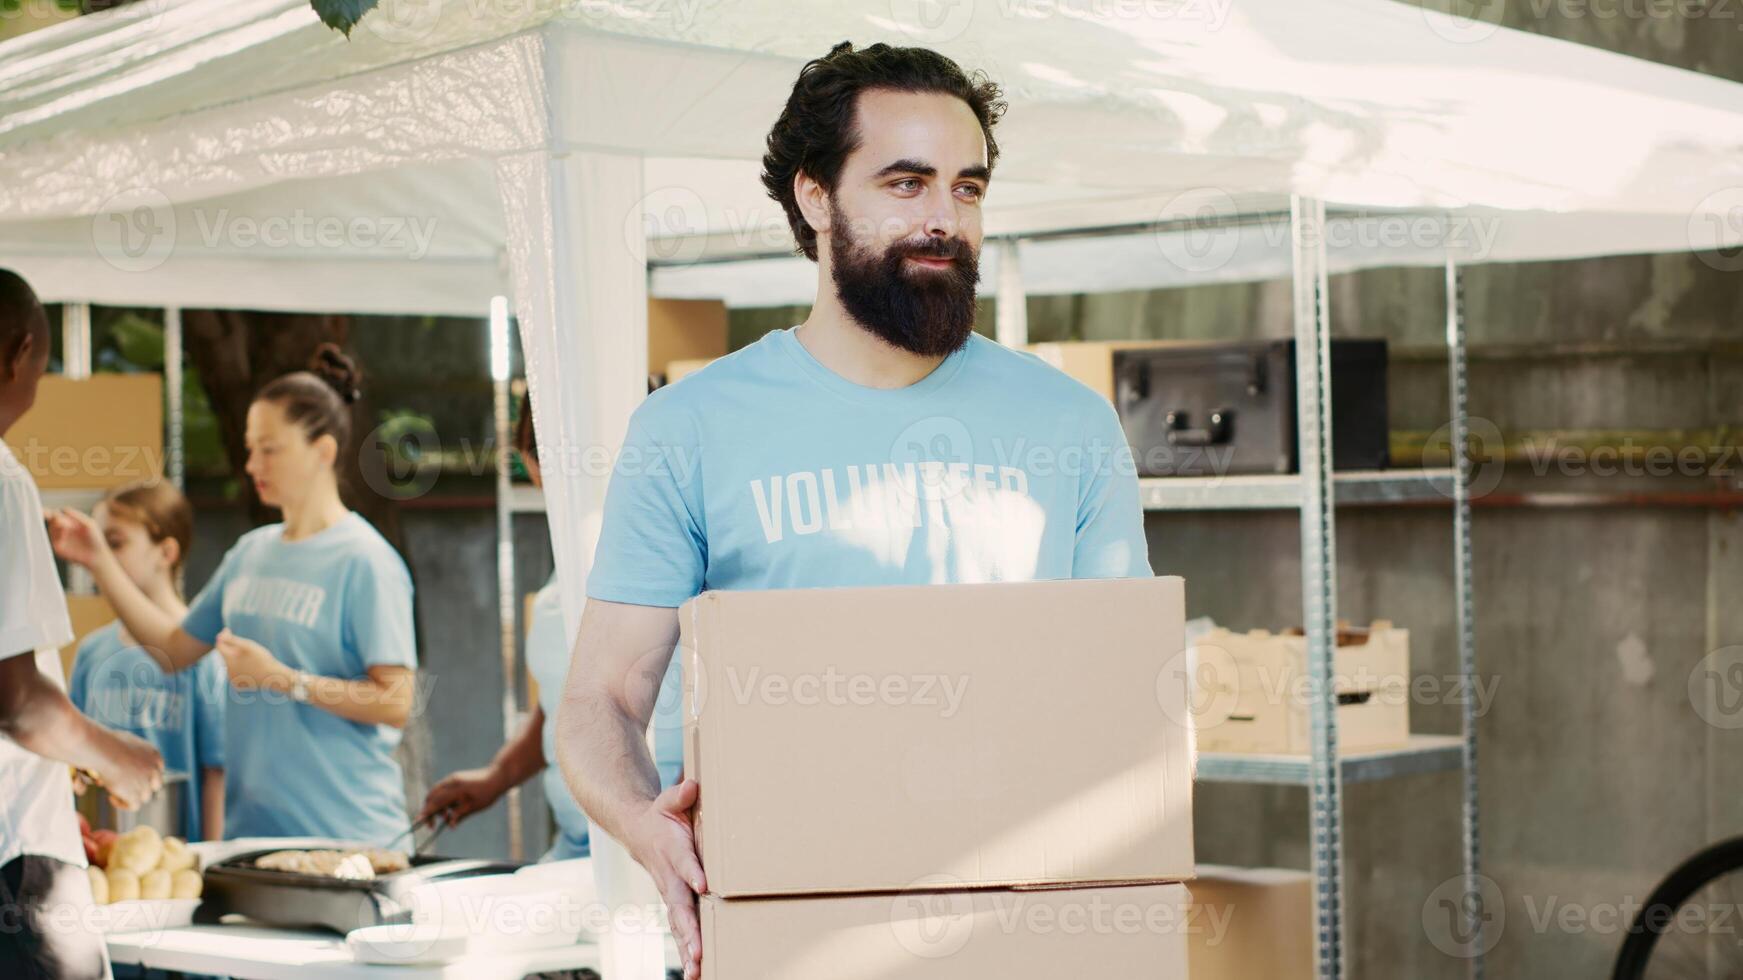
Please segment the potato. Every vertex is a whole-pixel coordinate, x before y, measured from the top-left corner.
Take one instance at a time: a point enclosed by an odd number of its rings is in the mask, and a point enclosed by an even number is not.
[[[124,867],[115,867],[107,871],[108,896],[111,903],[140,899],[141,891],[140,877],[134,872]]]
[[[94,903],[98,905],[109,904],[109,885],[106,872],[100,868],[94,866],[86,868]]]
[[[203,879],[200,872],[190,869],[173,872],[170,897],[176,899],[195,899],[201,896],[203,889]]]
[[[140,880],[140,897],[145,900],[159,900],[168,899],[171,894],[172,881],[171,872],[160,868],[149,872],[142,876]]]
[[[118,866],[142,875],[157,868],[163,855],[163,843],[156,831],[148,827],[141,827],[118,838],[109,857],[109,866]]]
[[[174,837],[163,838],[163,852],[158,867],[171,872],[192,868],[196,861],[196,856],[181,838]]]

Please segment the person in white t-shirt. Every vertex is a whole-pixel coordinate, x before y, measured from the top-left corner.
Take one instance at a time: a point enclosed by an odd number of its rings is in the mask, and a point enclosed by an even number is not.
[[[163,764],[159,751],[140,738],[104,728],[82,715],[67,698],[57,649],[73,639],[65,597],[53,559],[38,489],[3,436],[32,405],[49,356],[49,329],[45,312],[27,282],[8,270],[0,269],[0,977],[76,980],[111,976],[103,937],[83,925],[92,896],[73,802],[70,766],[91,773],[121,807],[137,807],[161,788]]]

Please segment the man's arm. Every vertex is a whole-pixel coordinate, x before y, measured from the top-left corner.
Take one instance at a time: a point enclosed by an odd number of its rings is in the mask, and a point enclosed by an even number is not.
[[[0,659],[0,733],[34,754],[97,774],[106,790],[124,807],[133,808],[145,802],[161,787],[163,764],[160,753],[143,739],[101,727],[78,711],[57,685],[39,671],[34,653],[23,653]]]
[[[686,960],[685,977],[700,976],[701,947],[695,897],[707,888],[689,816],[698,792],[695,782],[687,779],[661,793],[659,774],[645,737],[679,632],[676,608],[635,605],[591,599],[586,603],[557,719],[556,756],[566,782],[592,821],[618,842],[651,874],[667,906],[673,934]]]

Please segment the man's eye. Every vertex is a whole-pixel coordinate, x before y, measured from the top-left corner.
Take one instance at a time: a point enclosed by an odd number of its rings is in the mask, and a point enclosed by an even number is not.
[[[918,189],[920,181],[916,178],[906,178],[895,182],[892,186],[898,189],[907,190]]]
[[[977,200],[981,198],[984,192],[978,185],[969,184],[961,186],[960,190],[968,193],[972,198]]]

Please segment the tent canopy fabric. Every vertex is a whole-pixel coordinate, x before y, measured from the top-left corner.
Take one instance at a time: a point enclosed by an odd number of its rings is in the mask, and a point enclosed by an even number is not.
[[[781,281],[783,301],[803,302],[814,269],[802,260],[750,266],[742,260],[790,253],[785,217],[757,180],[763,138],[802,63],[843,38],[932,46],[1001,82],[1012,106],[998,129],[1002,153],[985,209],[988,235],[1029,237],[1087,228],[1129,228],[1130,234],[1024,244],[1023,254],[1049,254],[1045,275],[1026,262],[1030,292],[1147,287],[1278,275],[1288,264],[1275,230],[1291,193],[1320,197],[1394,233],[1328,240],[1333,270],[1415,262],[1523,260],[1714,247],[1743,239],[1743,85],[1383,0],[976,0],[900,19],[906,0],[864,5],[766,0],[476,4],[459,0],[388,0],[346,39],[318,23],[305,0],[186,0],[138,4],[74,20],[0,44],[0,256],[32,277],[50,299],[153,303],[366,311],[477,312],[487,295],[508,291],[506,230],[492,161],[527,151],[626,153],[642,159],[644,195],[637,213],[601,216],[646,239],[657,294],[765,297],[732,282]],[[1207,232],[1188,221],[1272,215]],[[1461,215],[1437,237],[1419,230],[1449,209]]]

